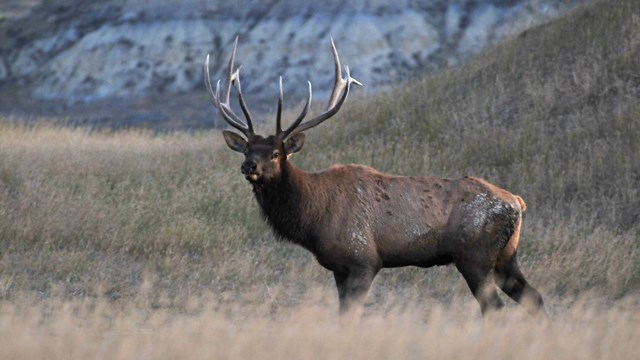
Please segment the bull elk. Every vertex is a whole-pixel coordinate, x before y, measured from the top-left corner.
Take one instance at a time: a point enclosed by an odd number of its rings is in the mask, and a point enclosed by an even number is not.
[[[340,313],[359,313],[374,278],[380,269],[407,266],[428,267],[453,263],[462,275],[479,303],[483,314],[503,306],[496,289],[496,285],[510,297],[525,306],[529,312],[546,314],[541,295],[526,281],[517,264],[516,256],[525,204],[522,198],[479,178],[469,177],[450,179],[429,176],[413,177],[389,175],[363,165],[336,165],[317,173],[307,173],[290,162],[291,155],[301,150],[305,140],[305,132],[335,115],[345,103],[352,84],[362,85],[350,75],[348,66],[344,66],[344,78],[337,50],[331,40],[335,68],[335,83],[326,111],[305,122],[312,96],[311,82],[308,83],[308,95],[301,112],[289,127],[283,130],[281,117],[283,104],[282,77],[276,117],[276,133],[267,137],[256,134],[251,115],[244,100],[240,79],[240,68],[234,69],[237,38],[226,71],[226,82],[222,93],[219,79],[214,92],[209,73],[209,55],[205,63],[205,83],[214,106],[226,121],[245,136],[229,131],[223,131],[225,142],[233,150],[244,154],[241,172],[251,185],[264,217],[277,236],[298,244],[313,253],[320,265],[333,272],[339,296]],[[232,85],[236,90],[245,121],[235,114],[229,102]]]

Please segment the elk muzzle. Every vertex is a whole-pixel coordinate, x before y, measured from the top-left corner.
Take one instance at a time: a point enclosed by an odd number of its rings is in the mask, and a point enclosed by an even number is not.
[[[245,160],[241,166],[241,172],[245,177],[248,180],[254,182],[258,180],[261,174],[261,170],[258,165],[254,160]]]

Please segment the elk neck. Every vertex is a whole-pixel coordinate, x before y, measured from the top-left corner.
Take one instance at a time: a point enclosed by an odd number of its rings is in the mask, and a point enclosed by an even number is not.
[[[262,215],[270,225],[278,237],[291,241],[309,249],[313,248],[314,238],[314,225],[318,222],[323,196],[315,193],[320,189],[315,189],[313,177],[289,161],[282,163],[280,177],[267,183],[254,184],[253,189],[255,196],[261,208]]]

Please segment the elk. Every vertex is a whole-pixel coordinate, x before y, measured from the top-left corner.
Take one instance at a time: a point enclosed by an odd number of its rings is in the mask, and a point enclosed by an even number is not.
[[[340,314],[355,313],[358,317],[375,275],[383,268],[414,266],[426,268],[436,265],[454,264],[464,278],[479,304],[483,315],[503,306],[496,287],[521,304],[532,314],[545,313],[542,296],[525,279],[519,268],[516,257],[525,204],[522,198],[479,178],[467,177],[452,179],[429,176],[413,177],[390,175],[362,165],[335,165],[321,172],[309,173],[295,166],[289,158],[303,148],[305,132],[334,116],[346,102],[352,84],[362,85],[350,75],[348,66],[344,67],[344,77],[335,43],[331,40],[335,69],[334,86],[325,111],[304,123],[312,98],[312,86],[308,81],[308,95],[301,112],[288,128],[282,129],[283,91],[280,76],[275,135],[263,136],[257,134],[243,95],[240,80],[240,68],[233,69],[238,40],[237,38],[226,71],[226,81],[222,94],[220,79],[213,90],[209,72],[209,54],[205,62],[205,83],[214,106],[227,123],[244,135],[224,130],[223,135],[229,148],[245,155],[240,170],[251,185],[263,216],[277,236],[302,246],[313,254],[321,266],[333,272],[338,293]],[[229,101],[232,85],[236,90],[245,122],[233,111]]]

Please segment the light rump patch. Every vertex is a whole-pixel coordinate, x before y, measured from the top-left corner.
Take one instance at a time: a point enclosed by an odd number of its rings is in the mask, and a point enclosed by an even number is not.
[[[499,199],[486,193],[480,193],[474,197],[472,201],[468,203],[462,201],[461,205],[465,212],[469,214],[469,221],[468,225],[470,230],[477,232],[481,231],[488,222],[495,216],[503,213],[510,205],[505,203]]]

